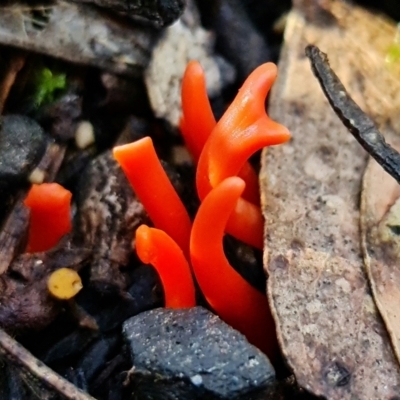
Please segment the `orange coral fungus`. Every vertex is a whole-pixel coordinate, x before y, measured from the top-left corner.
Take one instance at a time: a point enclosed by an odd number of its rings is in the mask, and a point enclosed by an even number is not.
[[[158,229],[150,228],[146,225],[142,225],[137,229],[135,243],[137,253],[142,262],[146,264],[153,264],[159,275],[164,288],[165,302],[165,307],[178,308],[193,307],[196,305],[194,285],[189,265],[182,251],[176,243],[164,232]]]
[[[115,147],[113,150],[113,155],[120,165],[137,195],[150,217],[156,227],[166,232],[180,247],[187,256],[189,253],[189,245],[191,226],[191,222],[188,213],[167,176],[156,154],[151,138],[147,137],[129,144]]]
[[[283,143],[290,139],[290,134],[286,127],[275,122],[268,117],[265,110],[265,99],[277,75],[277,67],[271,63],[266,63],[257,68],[247,79],[236,97],[212,132],[204,147],[199,160],[196,178],[197,189],[200,198],[204,198],[210,190],[226,178],[237,174],[250,156],[255,152],[266,146]],[[223,157],[220,155],[223,150]]]
[[[277,67],[271,63],[266,63],[257,68],[247,79],[229,108],[213,130],[204,147],[199,160],[196,175],[196,184],[200,199],[204,198],[212,188],[228,177],[237,175],[246,164],[246,160],[255,152],[266,146],[283,143],[291,137],[287,128],[275,122],[268,117],[265,110],[265,99],[277,75]],[[235,237],[255,247],[262,248],[263,236],[263,222],[261,211],[248,202],[242,199],[238,204],[231,216],[226,230]],[[251,218],[243,218],[246,214],[254,216]],[[250,237],[246,232],[251,233]]]
[[[223,181],[206,196],[199,209],[193,225],[190,244],[191,262],[196,278],[205,297],[211,306],[222,319],[245,335],[249,341],[265,352],[269,357],[274,358],[277,347],[274,322],[270,313],[267,297],[253,287],[237,272],[231,267],[224,254],[222,240],[226,223],[245,187],[245,183],[239,177],[231,177]]]
[[[71,192],[56,183],[44,183],[39,185],[34,183],[24,201],[25,206],[30,207],[30,223],[29,227],[27,251],[34,252],[47,251],[57,244],[60,239],[71,230],[71,212],[70,205],[72,196]]]
[[[205,76],[204,72],[200,64],[196,61],[191,61],[187,66],[182,82],[182,104],[183,116],[180,122],[180,129],[186,145],[194,160],[197,163],[204,146],[213,129],[216,125],[216,123],[207,94]],[[258,178],[256,173],[249,163],[245,163],[238,175],[246,181],[246,188],[243,197],[253,203],[258,205],[259,201]]]
[[[182,99],[183,121],[181,121],[181,129],[184,139],[189,151],[197,163],[204,145],[208,138],[216,123],[208,98],[205,79],[204,72],[200,64],[196,61],[190,61],[187,66],[182,81]]]

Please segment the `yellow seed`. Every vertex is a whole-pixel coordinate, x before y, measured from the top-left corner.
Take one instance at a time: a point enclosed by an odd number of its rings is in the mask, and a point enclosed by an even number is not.
[[[60,268],[51,274],[48,280],[48,289],[51,295],[57,298],[62,300],[66,300],[70,299],[76,295],[82,288],[82,282],[80,277],[76,271],[68,268]]]

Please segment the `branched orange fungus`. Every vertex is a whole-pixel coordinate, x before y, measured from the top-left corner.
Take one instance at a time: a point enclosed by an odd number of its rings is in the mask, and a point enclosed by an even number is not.
[[[49,278],[47,286],[49,291],[51,295],[58,299],[63,300],[68,300],[75,296],[82,288],[82,282],[80,277],[76,271],[72,269],[68,268],[61,268],[51,273]]]
[[[200,64],[196,61],[191,61],[187,66],[182,82],[182,104],[183,116],[180,122],[180,129],[186,145],[194,160],[197,163],[204,146],[212,131],[216,125],[216,121],[214,117],[208,97],[206,87],[205,74]],[[258,178],[256,173],[249,163],[245,163],[239,173],[240,177],[246,181],[246,188],[243,194],[244,198],[257,205],[259,204]]]
[[[44,183],[39,185],[33,184],[27,196],[24,201],[25,206],[30,207],[30,219],[27,250],[29,252],[36,252],[47,251],[56,245],[63,236],[71,231],[71,209],[70,205],[72,196],[71,192],[56,183]]]
[[[164,289],[165,303],[165,307],[176,308],[194,307],[196,304],[194,285],[189,265],[180,247],[164,232],[158,229],[152,228],[142,224],[137,230],[135,244],[137,253],[142,262],[146,264],[152,264],[158,272]]]
[[[151,138],[147,137],[129,144],[115,147],[113,150],[113,155],[121,167],[128,179],[136,194],[146,210],[155,226],[164,231],[174,240],[187,256],[189,253],[189,245],[191,226],[191,222],[188,213],[167,176],[156,154]]]
[[[289,140],[290,134],[287,128],[275,122],[268,117],[265,110],[265,99],[277,75],[277,67],[271,63],[266,63],[257,68],[247,79],[234,100],[214,129],[205,144],[198,163],[196,178],[196,183],[199,197],[203,200],[212,188],[228,177],[237,175],[245,165],[248,158],[255,152],[266,146],[279,144]],[[263,235],[263,222],[261,211],[243,198],[232,214],[226,230],[235,237],[251,245],[262,249]],[[246,214],[254,216],[251,218],[244,218]],[[250,232],[252,236],[248,236],[245,232]]]
[[[270,313],[267,297],[253,287],[237,272],[231,267],[224,254],[222,241],[226,224],[230,214],[234,208],[244,189],[245,185],[244,181],[237,177],[231,177],[223,181],[207,195],[200,206],[193,225],[190,243],[190,248],[192,267],[203,294],[211,306],[220,317],[233,327],[243,333],[249,341],[265,352],[269,357],[274,358],[277,347],[274,322]]]
[[[271,63],[266,63],[257,68],[247,79],[236,97],[212,132],[203,149],[199,161],[196,178],[197,189],[200,198],[204,198],[210,190],[227,177],[236,176],[249,157],[255,152],[267,146],[283,143],[290,139],[290,134],[286,127],[270,119],[267,115],[265,109],[265,99],[277,75],[277,67]],[[223,157],[220,155],[223,150]]]

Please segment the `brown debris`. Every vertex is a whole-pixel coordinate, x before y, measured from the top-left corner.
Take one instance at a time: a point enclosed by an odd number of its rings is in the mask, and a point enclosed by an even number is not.
[[[287,126],[293,134],[293,139],[287,145],[270,148],[263,152],[261,178],[263,212],[266,219],[265,268],[268,275],[268,294],[282,351],[299,384],[314,394],[331,399],[388,399],[400,393],[400,369],[394,356],[386,330],[373,301],[364,271],[360,245],[359,220],[359,198],[362,176],[367,160],[366,153],[351,136],[330,107],[312,72],[303,50],[309,44],[315,44],[328,54],[332,66],[356,102],[379,123],[393,121],[390,92],[395,92],[383,70],[384,57],[379,58],[373,48],[384,49],[386,38],[389,44],[393,37],[395,26],[358,8],[333,0],[323,0],[324,12],[306,12],[308,21],[299,9],[293,9],[288,18],[278,80],[271,94],[269,113],[272,118]],[[329,25],[312,19],[322,15],[324,20],[331,14]],[[318,2],[298,2],[303,7],[318,7]]]
[[[27,329],[41,329],[51,322],[60,310],[61,303],[51,297],[47,289],[47,281],[50,273],[58,269],[66,267],[79,270],[90,257],[90,252],[84,248],[77,249],[69,247],[64,239],[54,250],[43,253],[25,253],[17,257],[9,266],[8,273],[0,276],[0,327],[11,332]]]

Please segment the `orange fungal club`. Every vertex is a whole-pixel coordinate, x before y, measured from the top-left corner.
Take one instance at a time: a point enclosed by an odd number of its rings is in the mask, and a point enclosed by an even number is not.
[[[24,203],[30,210],[30,217],[27,252],[40,252],[49,250],[57,244],[61,238],[71,230],[71,207],[70,205],[72,196],[71,192],[56,183],[44,183],[40,184],[33,184],[26,197]]]
[[[165,307],[176,308],[194,307],[196,304],[194,285],[189,265],[180,247],[166,233],[161,230],[149,227],[145,225],[141,225],[136,231],[136,238],[135,243],[137,254],[143,263],[153,265],[160,277],[164,289],[165,303]]]

